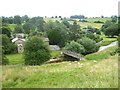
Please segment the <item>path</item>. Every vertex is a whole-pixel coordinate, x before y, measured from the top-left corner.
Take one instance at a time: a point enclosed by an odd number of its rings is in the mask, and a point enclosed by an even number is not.
[[[118,44],[117,40],[116,42],[112,42],[112,43],[106,46],[101,46],[98,51],[99,52],[104,50],[110,47],[118,45]]]

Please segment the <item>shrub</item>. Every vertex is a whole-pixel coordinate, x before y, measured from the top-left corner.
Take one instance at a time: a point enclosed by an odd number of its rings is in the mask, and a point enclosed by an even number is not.
[[[67,43],[64,49],[67,50],[68,50],[78,53],[84,53],[85,51],[84,47],[80,44],[74,41],[69,42],[71,43]]]
[[[86,36],[91,39],[96,40],[94,41],[99,42],[103,40],[103,38],[101,38],[98,34],[94,35],[93,33],[87,33]]]
[[[84,52],[85,55],[88,54],[92,53],[98,50],[97,45],[96,47],[96,42],[95,41],[91,39],[86,37],[82,37],[81,39],[77,40],[78,43],[84,46],[85,50],[85,54]]]
[[[0,52],[0,59],[3,59],[1,60],[0,61],[0,65],[5,65],[9,64],[9,60],[7,58],[4,53],[4,51],[5,50],[0,50],[1,51],[3,52]],[[2,47],[0,47],[0,49],[2,49]]]
[[[25,64],[28,65],[39,65],[49,60],[51,56],[50,53],[49,49],[48,48],[44,42],[43,42],[42,38],[36,36],[32,36],[34,37],[29,38],[27,42],[25,44],[24,48],[24,52]]]
[[[17,52],[16,49],[17,51],[17,46],[11,42],[8,36],[4,34],[2,35],[0,35],[1,38],[2,36],[2,49],[4,50],[4,54],[8,54]]]

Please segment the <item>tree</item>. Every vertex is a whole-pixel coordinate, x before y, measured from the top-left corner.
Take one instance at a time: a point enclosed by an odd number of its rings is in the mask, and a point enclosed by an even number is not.
[[[78,25],[76,21],[75,22],[74,20],[73,25],[70,26],[69,34],[70,38],[70,40],[75,40],[75,41],[79,38],[81,37],[82,32],[79,25]]]
[[[7,57],[5,56],[4,51],[5,50],[0,50],[3,52],[0,52],[0,59],[3,59],[1,60],[0,61],[0,65],[5,65],[9,64],[9,61]],[[1,47],[0,49],[2,49]]]
[[[29,17],[26,15],[25,15],[21,17],[22,22],[28,22],[29,21]]]
[[[97,42],[99,42],[103,39],[97,34],[91,33],[87,33],[86,36],[91,39]]]
[[[14,18],[14,24],[21,24],[21,17],[19,15],[15,15]]]
[[[67,43],[64,49],[67,50],[78,53],[82,53],[81,54],[85,52],[85,48],[80,44],[74,41],[69,42],[71,43]]]
[[[118,24],[117,24],[110,21],[106,21],[104,25],[103,25],[101,29],[106,36],[113,37],[117,35],[118,36],[120,32],[119,27],[120,27],[118,22]]]
[[[95,41],[91,39],[86,37],[82,37],[82,38],[77,40],[77,42],[82,45],[83,45],[84,49],[85,47],[85,51],[84,55],[92,53],[96,51],[97,51],[98,47],[97,49],[96,42]]]
[[[74,16],[70,16],[70,18],[73,18],[82,19],[86,17],[83,15],[72,15]]]
[[[111,16],[112,21],[111,19],[111,21],[115,23],[117,22],[117,16]]]
[[[31,24],[30,25],[30,29],[37,29],[37,31],[42,32],[46,31],[44,29],[45,20],[44,22],[43,17],[34,17],[30,19],[27,23]]]
[[[1,33],[2,31],[2,34],[6,34],[10,39],[11,35],[11,31],[10,28],[3,26],[0,30]]]
[[[50,41],[50,44],[55,44],[61,46],[59,47],[64,47],[65,45],[65,43],[68,39],[68,30],[64,24],[59,22],[60,21],[56,21],[54,22],[50,22],[46,23],[46,29],[45,29],[47,32],[48,37]]]
[[[68,29],[70,27],[70,23],[66,20],[63,20],[62,22]]]
[[[15,28],[14,33],[24,33],[23,27],[21,25],[17,25]]]
[[[55,30],[50,30],[48,33],[49,43],[52,45],[58,45],[61,41],[61,35],[59,31]]]
[[[9,37],[4,34],[2,35],[0,35],[1,38],[2,36],[2,49],[4,50],[4,54],[16,53],[17,46],[10,41]]]
[[[29,34],[31,29],[31,26],[29,22],[26,22],[23,26],[24,32],[27,34]]]
[[[119,35],[118,26],[117,24],[113,24],[111,25],[105,29],[104,34],[110,37],[115,37],[113,36]]]
[[[48,48],[44,42],[43,42],[42,38],[35,36],[31,37],[30,37],[25,44],[24,48],[24,52],[25,64],[28,65],[39,65],[49,60],[51,56],[50,53],[49,49]]]

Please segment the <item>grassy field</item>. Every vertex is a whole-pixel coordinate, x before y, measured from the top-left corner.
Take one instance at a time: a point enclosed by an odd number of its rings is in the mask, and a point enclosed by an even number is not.
[[[108,20],[111,20],[111,18],[90,18],[86,19],[88,22],[79,22],[79,19],[72,19],[78,21],[78,24],[82,27],[80,28],[84,28],[88,26],[92,26],[92,27],[100,29],[103,24],[99,23],[94,23],[94,21],[99,21],[97,20],[104,22]],[[59,22],[63,21],[59,18],[44,18],[45,22],[51,21],[55,21],[58,20]],[[73,21],[69,21],[70,24],[73,24]]]
[[[99,46],[106,46],[112,43],[113,42],[117,41],[117,38],[111,38],[104,36],[102,36],[103,40],[102,43],[99,44]]]
[[[99,23],[87,22],[78,22],[78,23],[81,27],[82,28],[86,28],[84,27],[90,26],[100,29],[103,24]],[[45,18],[45,20],[44,18],[45,22],[51,21],[55,21],[58,20],[59,22],[63,21],[59,18]],[[69,21],[70,24],[73,24],[73,21]],[[78,19],[73,19],[76,20],[78,21]],[[100,17],[100,19],[101,19],[101,18]]]
[[[16,26],[16,24],[9,24],[9,27],[13,32]]]
[[[24,62],[24,59],[23,54],[10,54],[5,56],[8,58],[9,62],[10,65],[21,64],[25,63]]]
[[[100,21],[104,22],[108,20],[111,20],[111,18],[89,18],[85,19],[89,22],[93,22],[92,23],[96,21]]]
[[[100,60],[109,58],[112,52],[116,51],[114,50],[118,48],[117,46],[113,46],[115,47],[111,47],[103,51],[90,54],[85,56],[86,59],[89,60]]]
[[[117,88],[118,86],[118,67],[117,56],[114,56],[104,60],[96,62],[90,61],[72,62],[65,62],[53,64],[48,64],[40,66],[27,66],[13,65],[3,66],[3,87],[14,88],[68,88],[66,87],[71,88]]]
[[[3,87],[14,88],[117,88],[118,86],[118,59],[117,61],[118,56],[110,56],[110,53],[107,58],[108,59],[104,59],[107,57],[102,58],[98,55],[101,53],[106,54],[112,50],[115,50],[116,47],[113,47],[108,50],[106,50],[98,53],[97,52],[95,56],[98,56],[99,60],[98,59],[95,63],[94,60],[84,60],[77,62],[78,61],[72,62],[65,62],[49,64],[45,64],[40,66],[25,66],[21,64],[22,65],[9,65],[3,66]],[[51,55],[56,56],[54,51]],[[58,51],[57,51],[58,53],[60,52]],[[20,60],[19,58],[18,60]]]
[[[81,27],[82,28],[86,28],[87,26],[91,26],[95,28],[100,29],[103,24],[97,23],[84,22],[78,22],[78,23]]]
[[[24,64],[24,58],[23,54],[10,54],[5,56],[8,58],[9,62],[10,65],[23,64]],[[51,51],[51,58],[55,58],[59,57],[61,51],[59,50],[55,51]]]

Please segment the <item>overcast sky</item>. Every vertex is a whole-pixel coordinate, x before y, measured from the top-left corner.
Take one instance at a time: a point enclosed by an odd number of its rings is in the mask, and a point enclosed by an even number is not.
[[[88,17],[100,17],[101,15],[105,16],[118,15],[118,1],[120,1],[120,0],[2,0],[1,2],[0,0],[1,5],[0,6],[0,16],[8,16],[21,15],[19,16],[27,15],[31,17],[34,16],[47,16],[49,17],[54,16],[58,16],[69,17],[71,15],[84,15]]]

